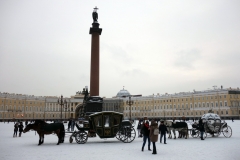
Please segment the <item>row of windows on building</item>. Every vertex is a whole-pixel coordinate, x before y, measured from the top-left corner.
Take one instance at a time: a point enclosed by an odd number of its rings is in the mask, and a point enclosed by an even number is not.
[[[24,111],[24,106],[5,106],[5,108],[4,108],[3,104],[0,109],[2,111],[22,111],[20,112],[27,111],[25,112],[29,111],[33,111],[37,112],[40,111],[38,112],[44,111],[44,109],[45,107],[43,107],[29,106],[30,107],[26,106],[25,109]],[[61,108],[62,107],[55,106],[56,107],[52,106],[50,107],[46,107],[46,109],[45,111],[61,111]],[[66,108],[64,106],[62,110],[65,111],[65,110],[68,111],[73,111],[74,109],[73,107],[69,108]]]
[[[185,104],[179,105],[174,105],[173,108],[172,107],[171,103],[170,105],[156,106],[153,108],[155,109],[185,109],[183,108],[188,109],[193,108],[193,105],[192,104],[188,105],[188,104],[183,105]],[[219,102],[219,104],[218,106],[218,102],[214,103],[213,102],[211,103],[197,103],[199,104],[195,103],[194,106],[195,108],[200,107],[223,107],[223,102]],[[131,109],[134,110],[134,109],[136,110],[147,109],[151,109],[151,107],[150,106],[140,107],[132,106]],[[130,106],[128,106],[127,105],[126,110],[130,110]],[[228,107],[226,106],[228,106],[226,101],[225,103],[224,101],[224,106]]]
[[[35,114],[31,113],[33,114],[5,114],[3,117],[3,114],[0,114],[0,118],[20,118],[18,119],[25,118],[35,118],[33,119],[41,118],[39,119],[44,118],[44,114]],[[61,118],[61,114],[45,114],[45,118]],[[64,119],[65,117],[64,113],[63,115],[62,115]],[[67,118],[70,116],[67,114],[66,117]]]
[[[41,105],[45,103],[43,102],[38,102],[32,101],[28,101],[22,100],[24,101],[9,100],[2,100],[2,103],[6,103],[4,104],[8,103],[13,104],[11,103],[16,104],[32,104]]]
[[[29,104],[40,105],[44,105],[45,107],[45,103],[43,102],[38,102],[32,101],[34,102],[29,101],[31,102],[28,101],[24,102],[26,101],[21,101],[9,100],[5,100],[5,103],[4,100],[2,100],[2,104],[5,104],[6,106],[7,103],[12,104]],[[55,103],[50,103],[46,105],[54,106],[52,105],[58,105],[57,102]],[[67,104],[72,106],[77,105],[77,103],[67,103]]]
[[[152,100],[146,101],[137,101],[137,100],[133,103],[136,104],[149,104],[153,102],[151,101],[154,101],[154,103],[159,103],[172,102],[172,101],[171,99],[165,100],[156,100],[152,99]],[[195,101],[200,100],[207,100],[214,99],[218,99],[218,98],[219,97],[219,99],[221,99],[224,97],[226,100],[226,95],[223,96],[216,96],[202,97],[194,98]],[[183,101],[181,102],[186,101],[192,101],[192,98],[183,98],[181,99],[173,99],[173,102],[179,102]],[[238,98],[238,95],[237,95],[233,98]],[[229,97],[232,98],[232,96]]]
[[[194,116],[194,113],[196,114],[195,115],[197,115],[201,116],[206,113],[208,113],[208,111],[197,111],[193,112],[185,112],[187,113],[181,112],[167,112],[151,113],[131,113],[133,117],[134,116]],[[230,113],[227,110],[225,111],[214,111],[214,113],[223,115],[227,115]],[[129,113],[125,113],[125,116],[129,116],[130,115]],[[240,110],[239,113],[240,115]]]

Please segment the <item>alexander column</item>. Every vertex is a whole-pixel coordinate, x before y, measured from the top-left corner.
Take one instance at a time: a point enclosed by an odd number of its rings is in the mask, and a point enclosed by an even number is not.
[[[98,8],[96,6],[92,14],[93,20],[92,26],[90,29],[89,34],[93,35],[92,36],[91,43],[91,61],[90,78],[90,96],[99,96],[99,38],[101,34],[102,30],[103,29],[99,28],[98,18],[98,14],[97,12]]]

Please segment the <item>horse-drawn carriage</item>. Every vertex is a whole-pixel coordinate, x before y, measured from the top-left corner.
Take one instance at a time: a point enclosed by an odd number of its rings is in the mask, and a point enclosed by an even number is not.
[[[232,131],[231,127],[227,125],[227,124],[223,119],[223,122],[219,116],[220,115],[215,114],[210,112],[211,113],[204,114],[201,118],[204,124],[205,133],[203,138],[206,138],[207,136],[207,134],[209,134],[216,137],[220,135],[222,133],[226,138],[230,138],[232,135]],[[199,137],[200,131],[199,131],[197,122],[196,121],[193,125],[192,123],[192,131],[191,133],[192,137],[196,138]]]
[[[72,143],[73,141],[73,137],[74,137],[77,143],[82,144],[86,143],[89,137],[96,137],[96,133],[100,138],[113,138],[115,137],[119,140],[125,143],[129,143],[133,141],[135,139],[136,133],[134,128],[131,122],[129,121],[122,121],[123,115],[122,113],[109,111],[103,111],[105,112],[100,112],[89,115],[88,120],[81,120],[77,123],[75,124],[78,130],[73,132],[69,139],[69,142]]]

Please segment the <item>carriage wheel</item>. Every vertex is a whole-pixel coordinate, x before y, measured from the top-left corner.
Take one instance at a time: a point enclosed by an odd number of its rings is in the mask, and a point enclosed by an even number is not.
[[[116,138],[121,141],[124,142],[125,138],[126,140],[125,133],[125,129],[127,128],[121,127],[120,129],[116,134]]]
[[[75,139],[78,144],[82,144],[86,143],[88,138],[87,133],[83,131],[80,131],[76,133]]]
[[[123,141],[124,137],[123,136],[123,131],[122,133],[120,129],[116,134],[116,138],[120,141]]]
[[[230,126],[226,126],[228,127],[224,127],[223,130],[223,134],[226,138],[230,138],[232,135],[232,130]]]
[[[122,141],[125,143],[130,143],[135,139],[136,135],[135,129],[132,127],[128,127],[124,128],[124,133]]]
[[[120,136],[118,131],[116,134],[116,138],[119,140],[120,140]]]
[[[195,138],[199,137],[199,133],[201,133],[197,130],[194,130],[195,132],[195,134],[193,134],[193,129],[191,132],[191,136],[194,138]]]

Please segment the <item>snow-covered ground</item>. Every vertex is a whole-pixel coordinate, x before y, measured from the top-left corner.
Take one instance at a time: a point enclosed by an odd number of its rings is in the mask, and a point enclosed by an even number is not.
[[[203,142],[198,138],[192,138],[191,135],[189,139],[167,139],[167,144],[164,144],[157,142],[156,146],[157,148],[157,155],[152,155],[152,152],[147,150],[147,143],[144,152],[141,151],[142,143],[142,138],[137,138],[131,143],[123,143],[114,138],[105,140],[97,137],[88,139],[87,143],[83,144],[77,144],[75,139],[71,145],[69,142],[69,134],[66,135],[64,144],[56,145],[57,141],[57,137],[54,135],[46,135],[44,144],[37,146],[39,137],[34,131],[23,133],[22,137],[13,138],[13,123],[0,123],[0,160],[29,160],[27,159],[36,160],[73,160],[77,159],[86,160],[111,160],[115,159],[128,160],[150,159],[173,160],[205,160],[209,159],[214,160],[240,160],[240,121],[235,120],[234,122],[230,121],[227,121],[228,125],[232,127],[233,133],[232,138],[225,138],[222,134],[218,137],[207,137]]]

